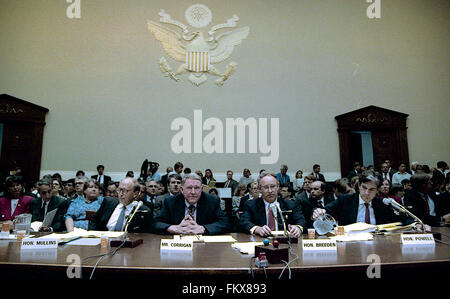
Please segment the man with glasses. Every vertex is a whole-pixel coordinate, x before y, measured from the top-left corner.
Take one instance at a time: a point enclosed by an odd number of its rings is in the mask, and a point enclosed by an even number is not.
[[[323,208],[318,208],[314,210],[312,219],[315,220],[321,215],[327,213],[334,217],[340,225],[347,225],[359,222],[361,222],[375,225],[401,221],[405,224],[411,223],[413,221],[403,216],[398,216],[394,214],[394,210],[389,206],[384,204],[381,198],[376,197],[378,188],[381,184],[378,174],[372,171],[364,171],[359,177],[359,192],[355,192],[354,194],[346,194],[341,196],[337,199],[328,204]]]
[[[118,199],[113,197],[105,197],[100,207],[90,223],[89,228],[90,230],[111,231],[124,231],[126,227],[129,218],[133,214],[138,202],[137,200],[140,193],[141,186],[137,180],[133,178],[125,178],[119,183],[118,192]],[[138,233],[151,233],[152,214],[150,209],[143,204],[136,213],[134,217],[130,222],[128,226],[127,232]]]
[[[38,182],[40,198],[36,198],[31,201],[30,207],[30,211],[32,215],[32,222],[37,221],[42,222],[47,214],[49,212],[57,208],[67,200],[64,197],[57,195],[52,196],[52,183],[49,181],[43,180]],[[40,231],[47,231],[52,229],[45,227],[41,227]],[[50,227],[52,227],[57,222],[55,217]]]
[[[153,227],[156,232],[162,234],[181,234],[198,235],[202,234],[209,235],[214,235],[226,233],[229,229],[229,222],[227,217],[220,207],[220,199],[202,191],[202,183],[200,178],[195,174],[189,174],[184,177],[181,183],[180,193],[174,196],[169,197],[164,200],[163,206],[161,211],[155,219]]]
[[[271,235],[272,231],[277,231],[285,229],[281,217],[289,216],[285,220],[287,229],[293,237],[300,237],[304,228],[307,224],[301,210],[301,206],[296,204],[292,201],[277,197],[280,184],[275,174],[263,173],[258,180],[258,188],[261,194],[259,198],[246,202],[244,206],[244,211],[240,218],[239,224],[243,232],[258,235],[262,237],[266,237]],[[281,215],[276,206],[278,203],[282,212],[286,212]]]

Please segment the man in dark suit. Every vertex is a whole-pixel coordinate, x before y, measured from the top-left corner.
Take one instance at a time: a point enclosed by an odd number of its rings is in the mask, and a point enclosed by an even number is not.
[[[237,181],[233,179],[233,171],[229,170],[228,169],[226,176],[227,174],[227,181],[225,181],[224,186],[224,188],[231,188],[231,192],[232,196],[234,195],[236,187],[238,186],[238,182]]]
[[[279,219],[285,215],[280,215],[276,206],[278,203],[281,211],[290,212],[286,221],[287,226],[286,229],[295,237],[300,237],[304,228],[307,224],[302,213],[300,205],[295,205],[294,201],[289,201],[278,197],[279,182],[276,175],[267,173],[260,176],[258,180],[258,188],[262,196],[254,200],[245,202],[244,212],[240,218],[239,224],[243,232],[254,234],[264,237],[271,235],[271,231],[284,230],[283,222]]]
[[[180,188],[182,180],[182,176],[176,173],[174,173],[169,176],[168,191],[167,193],[157,196],[154,201],[153,211],[153,215],[156,219],[156,217],[162,209],[164,202],[168,197],[176,195],[180,193]]]
[[[381,198],[375,197],[381,183],[377,175],[372,171],[365,171],[359,177],[359,193],[342,195],[337,199],[326,205],[324,209],[315,209],[313,213],[313,220],[317,219],[322,214],[329,213],[338,221],[339,225],[347,225],[359,222],[364,222],[370,224],[382,224],[400,221],[407,225],[413,221],[412,220],[395,215],[392,208],[384,204]]]
[[[353,170],[348,173],[347,177],[348,181],[351,181],[352,178],[359,175],[361,171],[361,164],[358,162],[354,162],[353,166]]]
[[[310,184],[310,192],[311,196],[309,198],[305,198],[299,201],[304,216],[307,222],[307,228],[313,228],[313,222],[312,218],[313,212],[316,208],[323,208],[335,199],[332,197],[326,197],[326,184],[320,181],[315,181]]]
[[[444,161],[440,161],[438,162],[437,163],[437,167],[433,172],[432,179],[433,187],[436,192],[440,192],[442,187],[443,187],[445,179],[445,171],[449,168],[447,163]]]
[[[321,167],[320,169],[320,165],[317,164],[313,165],[313,172],[310,174],[313,175],[317,178],[316,179],[325,183],[326,182],[323,174],[320,173]]]
[[[247,201],[255,199],[259,197],[260,196],[260,192],[258,188],[258,183],[256,182],[252,182],[247,185],[247,190],[248,194],[247,194],[242,197],[241,196],[239,207],[239,215],[243,213],[245,204]]]
[[[170,197],[164,200],[163,207],[161,211],[155,219],[153,227],[156,232],[162,234],[200,234],[215,235],[228,232],[229,228],[229,221],[226,215],[220,207],[220,199],[216,197],[203,192],[201,179],[195,174],[189,174],[183,178],[180,189],[181,191],[178,195]]]
[[[31,201],[30,206],[30,211],[32,215],[32,222],[37,221],[42,222],[46,214],[51,211],[60,207],[67,199],[58,195],[52,196],[52,183],[49,181],[43,180],[38,182],[40,198],[36,198]],[[50,226],[53,230],[53,226],[57,221],[56,216]],[[45,231],[49,229],[42,226],[40,230]]]
[[[424,173],[419,173],[411,176],[410,181],[412,189],[407,192],[404,197],[404,203],[406,207],[408,207],[409,211],[423,221],[425,224],[433,226],[439,226],[440,220],[440,216],[438,213],[439,208],[436,196],[432,189],[431,175]]]
[[[104,175],[104,167],[103,165],[99,165],[98,164],[97,169],[98,174],[96,175],[91,176],[91,178],[97,180],[100,184],[100,185],[105,187],[108,186],[109,181],[111,181],[111,177],[109,176]]]
[[[123,231],[127,228],[127,232],[140,233],[147,233],[151,232],[152,216],[151,210],[144,205],[140,206],[140,207],[127,227],[128,218],[133,214],[138,203],[137,199],[139,196],[141,186],[135,178],[125,178],[120,182],[118,190],[119,198],[105,197],[99,209],[89,224],[89,230],[112,231]]]

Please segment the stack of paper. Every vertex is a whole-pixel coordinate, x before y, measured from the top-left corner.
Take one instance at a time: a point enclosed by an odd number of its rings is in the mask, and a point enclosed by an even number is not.
[[[369,241],[374,239],[372,238],[374,238],[372,234],[367,232],[365,233],[355,233],[347,235],[343,235],[335,236],[330,237],[330,239],[333,239],[337,241],[338,242],[342,242],[361,241]]]
[[[375,225],[359,222],[357,223],[356,223],[344,226],[344,230],[345,234],[349,235],[352,234],[367,233],[374,232],[377,228],[377,226]]]
[[[235,240],[231,235],[222,235],[212,236],[194,235],[182,236],[178,235],[174,235],[174,239],[175,239],[194,242],[217,243],[221,243],[236,242],[236,238]]]
[[[232,247],[238,249],[241,253],[246,254],[254,255],[255,253],[255,246],[262,245],[263,245],[263,242],[238,242],[231,245]]]

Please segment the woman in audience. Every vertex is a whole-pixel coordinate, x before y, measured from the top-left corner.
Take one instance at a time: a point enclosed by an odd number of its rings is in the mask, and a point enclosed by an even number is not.
[[[389,180],[385,179],[382,183],[380,187],[379,188],[378,193],[378,197],[385,198],[390,198],[391,184]]]
[[[298,170],[296,173],[295,178],[293,181],[293,188],[295,192],[300,192],[302,188],[304,180],[303,175],[303,174],[302,170]]]
[[[64,195],[63,185],[60,179],[55,177],[55,178],[52,179],[52,196],[57,196],[57,195],[61,196],[65,196]]]
[[[6,189],[5,192],[5,196],[0,198],[0,221],[11,221],[18,215],[25,213],[30,213],[30,204],[33,198],[29,196],[23,195],[23,182],[22,177],[18,176],[12,176],[7,178],[5,185]]]
[[[202,179],[202,184],[206,185],[210,187],[214,187],[216,183],[216,181],[213,176],[211,169],[206,169],[205,171],[205,175]]]
[[[399,203],[399,204],[404,205],[403,201],[404,195],[405,193],[402,185],[393,185],[391,189],[391,194],[392,192],[391,198],[392,198]]]
[[[68,209],[64,217],[66,226],[67,232],[73,231],[74,227],[81,228],[87,230],[89,221],[89,214],[95,213],[99,208],[104,198],[98,194],[100,194],[100,187],[99,182],[93,179],[89,179],[84,185],[84,197],[78,197],[73,200],[70,204]]]

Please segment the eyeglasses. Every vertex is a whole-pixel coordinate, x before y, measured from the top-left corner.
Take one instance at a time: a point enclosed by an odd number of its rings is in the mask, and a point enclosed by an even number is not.
[[[266,191],[273,190],[277,190],[278,188],[278,186],[276,185],[269,185],[267,186],[261,186],[262,189]]]
[[[132,190],[128,190],[120,188],[116,191],[119,193],[123,193],[126,194],[130,192],[132,192]]]
[[[185,190],[189,191],[193,191],[193,190],[198,192],[198,191],[202,190],[202,187],[198,187],[198,186],[193,187],[189,186],[191,187],[186,187]]]

